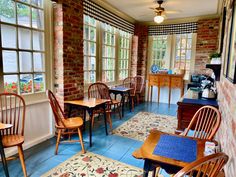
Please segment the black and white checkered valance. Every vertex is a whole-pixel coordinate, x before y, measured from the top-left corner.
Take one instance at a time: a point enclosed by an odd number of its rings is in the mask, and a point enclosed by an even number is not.
[[[84,3],[84,14],[94,18],[99,21],[106,23],[112,26],[122,30],[128,32],[132,34],[134,33],[134,24],[131,23],[118,16],[111,12],[105,9],[99,5],[95,3],[90,0],[84,0],[83,5]]]
[[[161,25],[149,26],[149,36],[158,35],[165,35],[178,34],[195,33],[197,32],[198,25],[197,22],[191,22],[187,23],[175,24]]]

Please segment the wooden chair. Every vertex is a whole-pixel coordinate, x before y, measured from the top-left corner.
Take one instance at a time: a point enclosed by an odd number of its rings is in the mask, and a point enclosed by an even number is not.
[[[130,92],[130,96],[132,108],[132,112],[134,109],[134,104],[136,93],[136,85],[135,78],[133,77],[128,77],[123,80],[123,85],[124,87],[133,88]]]
[[[225,164],[226,164],[228,160],[228,156],[226,154],[222,153],[215,153],[217,154],[210,155],[202,158],[191,163],[185,167],[176,174],[175,173],[174,177],[184,177],[186,176],[191,177],[195,176],[200,177],[217,177],[217,176],[220,172]]]
[[[66,118],[64,113],[61,108],[58,102],[53,93],[49,90],[47,90],[47,95],[53,112],[55,120],[55,127],[57,130],[57,137],[55,153],[56,156],[58,152],[58,148],[60,141],[62,135],[70,135],[75,133],[76,130],[78,132],[79,140],[75,140],[65,141],[66,142],[78,142],[81,144],[82,152],[85,153],[82,134],[83,119],[80,117],[78,117]]]
[[[140,98],[142,94],[144,87],[144,78],[141,76],[135,76],[134,79],[136,83],[136,92],[137,104],[139,104],[140,100]]]
[[[121,119],[121,115],[120,106],[121,106],[120,101],[112,99],[111,98],[109,91],[109,87],[105,84],[101,82],[97,82],[92,84],[91,84],[88,89],[88,98],[92,98],[105,99],[111,100],[111,101],[107,103],[106,111],[107,115],[107,120],[109,124],[111,129],[112,129],[112,118],[111,120],[112,107],[114,107],[114,112],[119,114],[120,119]],[[94,125],[94,119],[96,114],[100,114],[99,115],[103,113],[103,110],[97,110],[93,112],[92,121],[92,125]]]
[[[209,106],[203,106],[196,112],[191,121],[189,125],[182,135],[187,136],[191,129],[192,131],[193,129],[193,137],[203,139],[207,139],[212,140],[214,137],[220,125],[221,121],[221,116],[219,111],[215,107]]]
[[[20,96],[16,94],[12,93],[4,93],[0,94],[0,122],[13,125],[12,128],[2,131],[2,139],[3,147],[5,148],[9,148],[17,145],[19,157],[23,171],[24,176],[26,177],[27,173],[25,164],[24,159],[24,155],[22,145],[24,142],[24,135],[25,115],[25,103],[24,99]]]

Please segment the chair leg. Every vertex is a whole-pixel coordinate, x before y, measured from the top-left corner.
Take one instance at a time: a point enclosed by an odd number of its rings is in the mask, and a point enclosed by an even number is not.
[[[122,118],[121,114],[121,110],[120,107],[121,109],[121,104],[119,105],[117,105],[117,107],[119,115],[120,121]]]
[[[139,95],[139,94],[137,94],[137,103],[139,106],[139,100],[140,102],[139,98],[140,100]]]
[[[58,152],[58,148],[60,141],[61,135],[61,131],[63,130],[59,129],[58,132],[56,144],[55,154],[56,156]]]
[[[107,120],[109,124],[111,131],[112,129],[112,125],[111,112],[107,112]]]
[[[24,159],[24,155],[22,145],[19,145],[18,147],[18,151],[21,164],[24,176],[25,177],[27,177],[27,173]]]
[[[80,143],[81,143],[82,153],[85,153],[86,152],[84,146],[82,133],[80,128],[78,128],[78,132]]]
[[[132,97],[132,111],[134,111],[134,97]]]
[[[94,121],[95,117],[93,113],[91,119],[92,128],[94,128]]]

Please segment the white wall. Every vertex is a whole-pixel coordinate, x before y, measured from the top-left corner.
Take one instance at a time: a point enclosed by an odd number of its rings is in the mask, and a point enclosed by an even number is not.
[[[31,147],[52,137],[54,132],[52,132],[52,122],[53,124],[52,117],[53,119],[52,114],[48,101],[43,101],[43,102],[27,105],[26,109],[25,126],[25,141],[22,148],[26,149]],[[14,154],[18,152],[16,148],[8,148],[6,149],[5,150],[6,156],[9,156]]]

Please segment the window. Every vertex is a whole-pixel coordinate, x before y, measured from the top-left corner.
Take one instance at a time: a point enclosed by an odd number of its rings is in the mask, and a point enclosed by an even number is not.
[[[149,57],[150,59],[148,65],[150,69],[151,65],[155,64],[160,68],[178,70],[185,70],[185,80],[188,80],[191,69],[193,67],[194,63],[196,44],[196,34],[194,33],[191,33],[187,34],[165,35],[155,36],[151,36],[149,45],[150,45],[149,50],[151,51]]]
[[[175,54],[174,68],[185,70],[186,74],[189,74],[191,61],[192,57],[192,46],[193,48],[192,41],[192,34],[179,34],[177,35],[176,36]]]
[[[153,37],[152,54],[152,64],[154,64],[158,66],[160,68],[164,67],[166,60],[165,61],[167,46],[167,36],[165,35],[161,36],[157,36]]]
[[[129,75],[129,68],[130,50],[130,40],[131,34],[120,30],[119,33],[120,38],[119,39],[119,53],[118,57],[119,73],[119,80],[122,80],[128,77]]]
[[[94,83],[96,80],[96,32],[97,34],[96,25],[96,20],[88,16],[84,16],[84,36],[83,34],[84,42],[84,80],[85,84],[87,84]]]
[[[103,36],[102,51],[102,81],[105,82],[114,82],[115,80],[116,61],[116,51],[115,53],[116,45],[116,41],[115,37],[116,29],[113,27],[107,24],[102,23],[103,32]]]
[[[84,15],[84,79],[85,87],[92,83],[99,81],[105,82],[111,84],[115,84],[129,76],[129,72],[131,45],[131,39],[132,35],[129,33],[118,29],[108,24],[98,21],[91,17]]]
[[[44,38],[45,34],[44,19],[44,9],[43,0],[22,1],[16,0],[15,1],[9,0],[0,1],[0,23],[1,27],[0,34],[0,47],[1,51],[0,56],[1,61],[0,65],[2,65],[0,72],[2,75],[4,82],[0,84],[0,89],[6,92],[11,92],[21,94],[30,94],[37,93],[45,91],[45,45]]]

